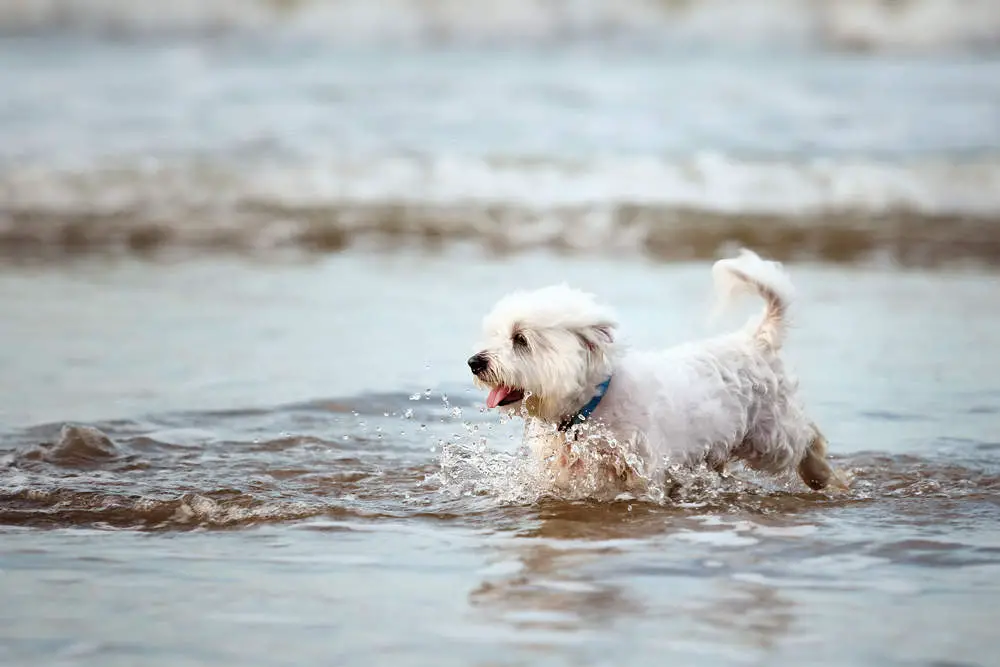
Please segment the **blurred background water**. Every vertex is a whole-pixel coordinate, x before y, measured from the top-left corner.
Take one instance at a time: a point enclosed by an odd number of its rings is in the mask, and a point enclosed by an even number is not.
[[[173,0],[0,0],[0,601],[0,665],[553,664],[990,665],[996,662],[1000,561],[1000,333],[1000,3],[990,0]],[[544,498],[528,483],[516,425],[484,412],[464,367],[482,313],[508,289],[564,280],[596,292],[618,308],[634,345],[664,345],[707,334],[709,262],[743,244],[787,262],[802,296],[789,349],[812,412],[830,438],[837,462],[858,476],[847,498],[810,493],[793,481],[693,476],[670,501],[643,498],[610,503]]]
[[[542,247],[667,258],[711,258],[725,242],[743,242],[784,257],[890,261],[921,265],[970,260],[995,263],[1000,255],[995,221],[1000,205],[1000,63],[995,52],[1000,23],[995,2],[926,0],[909,2],[568,0],[339,2],[247,0],[157,3],[120,0],[9,1],[0,3],[0,88],[5,92],[0,118],[0,248],[18,256],[70,252],[141,252],[179,248],[216,252],[285,248],[326,251],[354,246],[427,245],[466,241],[491,251]]]

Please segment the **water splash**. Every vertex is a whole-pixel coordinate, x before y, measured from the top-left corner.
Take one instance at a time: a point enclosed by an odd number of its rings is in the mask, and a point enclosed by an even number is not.
[[[523,435],[508,433],[508,439],[518,441],[511,451],[491,448],[492,424],[487,424],[485,435],[481,424],[465,422],[462,435],[450,441],[440,441],[440,473],[436,480],[440,484],[442,493],[460,496],[490,496],[505,504],[530,504],[546,498],[567,501],[633,501],[664,506],[693,506],[710,504],[724,497],[731,500],[744,494],[786,493],[795,481],[767,479],[737,466],[736,471],[723,476],[703,465],[693,466],[665,460],[648,466],[638,451],[593,425],[581,424],[580,439],[567,442],[547,430],[524,429]],[[502,415],[497,426],[505,427],[518,418]],[[564,472],[572,465],[572,475]]]
[[[585,436],[570,454],[581,459],[584,472],[567,485],[553,484],[550,470],[525,441],[520,419],[479,412],[457,397],[412,403],[402,394],[315,402],[265,410],[171,415],[141,420],[76,425],[50,424],[4,434],[0,443],[0,524],[41,527],[86,525],[107,528],[161,530],[246,527],[266,522],[292,522],[325,518],[349,522],[366,522],[386,518],[421,517],[497,524],[551,507],[583,505],[593,512],[631,512],[793,514],[817,507],[891,503],[898,520],[921,520],[941,504],[972,503],[986,512],[1000,492],[1000,470],[988,443],[971,443],[965,452],[948,451],[936,458],[862,453],[835,459],[835,463],[856,478],[848,494],[818,493],[807,490],[794,478],[776,478],[737,468],[726,474],[666,461],[654,471],[644,469],[631,450],[603,440],[600,448],[588,446]],[[640,477],[641,486],[624,491],[605,476],[609,456]],[[391,406],[404,405],[413,410],[411,418]],[[453,407],[463,408],[461,419],[452,416]],[[418,429],[399,427],[418,422]]]

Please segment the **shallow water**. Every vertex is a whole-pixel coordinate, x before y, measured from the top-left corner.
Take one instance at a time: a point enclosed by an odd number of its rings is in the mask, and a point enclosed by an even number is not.
[[[802,295],[789,348],[812,412],[829,437],[836,461],[855,475],[852,491],[842,497],[807,492],[798,483],[741,473],[726,482],[707,475],[682,476],[672,500],[599,503],[545,498],[527,481],[516,425],[486,413],[463,368],[482,311],[510,287],[561,279],[595,290],[619,308],[630,343],[667,344],[716,330],[706,324],[709,275],[705,264],[660,265],[533,256],[467,263],[464,254],[371,256],[350,253],[307,264],[218,261],[85,263],[0,272],[0,364],[4,369],[0,477],[0,656],[4,664],[180,665],[372,664],[648,664],[665,660],[709,664],[990,665],[997,655],[996,610],[1000,595],[1000,460],[998,456],[1000,292],[995,274],[884,271],[792,265]]]
[[[988,268],[1000,264],[1000,14],[988,0],[885,2],[511,0],[507,2],[206,0],[157,3],[128,0],[0,1],[0,602],[0,665],[521,665],[997,665],[1000,592],[1000,281]],[[844,496],[810,493],[795,480],[676,471],[662,483],[663,496],[601,502],[545,496],[532,480],[515,423],[484,412],[465,365],[485,309],[512,287],[563,281],[594,290],[617,307],[632,345],[666,345],[736,325],[749,310],[710,327],[708,263],[737,243],[789,261],[801,296],[787,353],[802,378],[806,401],[854,484]]]

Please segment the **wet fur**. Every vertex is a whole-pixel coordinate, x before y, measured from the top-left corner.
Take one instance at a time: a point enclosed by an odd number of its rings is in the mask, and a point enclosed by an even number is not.
[[[797,382],[786,370],[779,353],[786,333],[788,308],[793,297],[792,285],[782,267],[745,250],[736,257],[716,262],[712,270],[719,296],[725,301],[744,291],[764,299],[764,313],[742,329],[722,336],[655,351],[628,351],[615,343],[617,322],[613,314],[590,295],[563,285],[507,295],[484,320],[485,339],[478,351],[489,359],[489,367],[475,379],[483,386],[501,385],[521,388],[530,395],[520,404],[501,409],[514,410],[526,418],[526,438],[555,486],[566,486],[582,474],[595,475],[621,488],[635,487],[672,464],[708,466],[722,472],[731,461],[741,461],[752,469],[778,475],[794,470],[812,490],[846,486],[844,478],[827,463],[827,442],[808,416],[797,395]],[[610,387],[587,425],[562,433],[555,426],[592,398],[594,387],[611,374]],[[515,332],[527,338],[528,347],[511,345]],[[594,456],[581,457],[581,447]]]

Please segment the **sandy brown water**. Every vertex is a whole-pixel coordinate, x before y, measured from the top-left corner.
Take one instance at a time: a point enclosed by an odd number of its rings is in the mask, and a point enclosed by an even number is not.
[[[430,256],[345,254],[310,263],[204,261],[96,263],[13,267],[0,271],[0,363],[4,380],[0,407],[0,663],[7,665],[649,665],[996,665],[1000,562],[1000,291],[996,274],[927,272],[791,265],[802,296],[789,348],[813,414],[829,436],[837,463],[856,475],[852,491],[842,498],[808,492],[797,483],[740,474],[726,483],[705,475],[682,478],[674,500],[601,503],[544,498],[525,481],[516,425],[487,414],[463,367],[482,313],[495,297],[515,286],[562,280],[595,290],[618,307],[631,344],[667,344],[708,333],[708,265],[569,259],[538,254],[491,261],[458,252]]]

